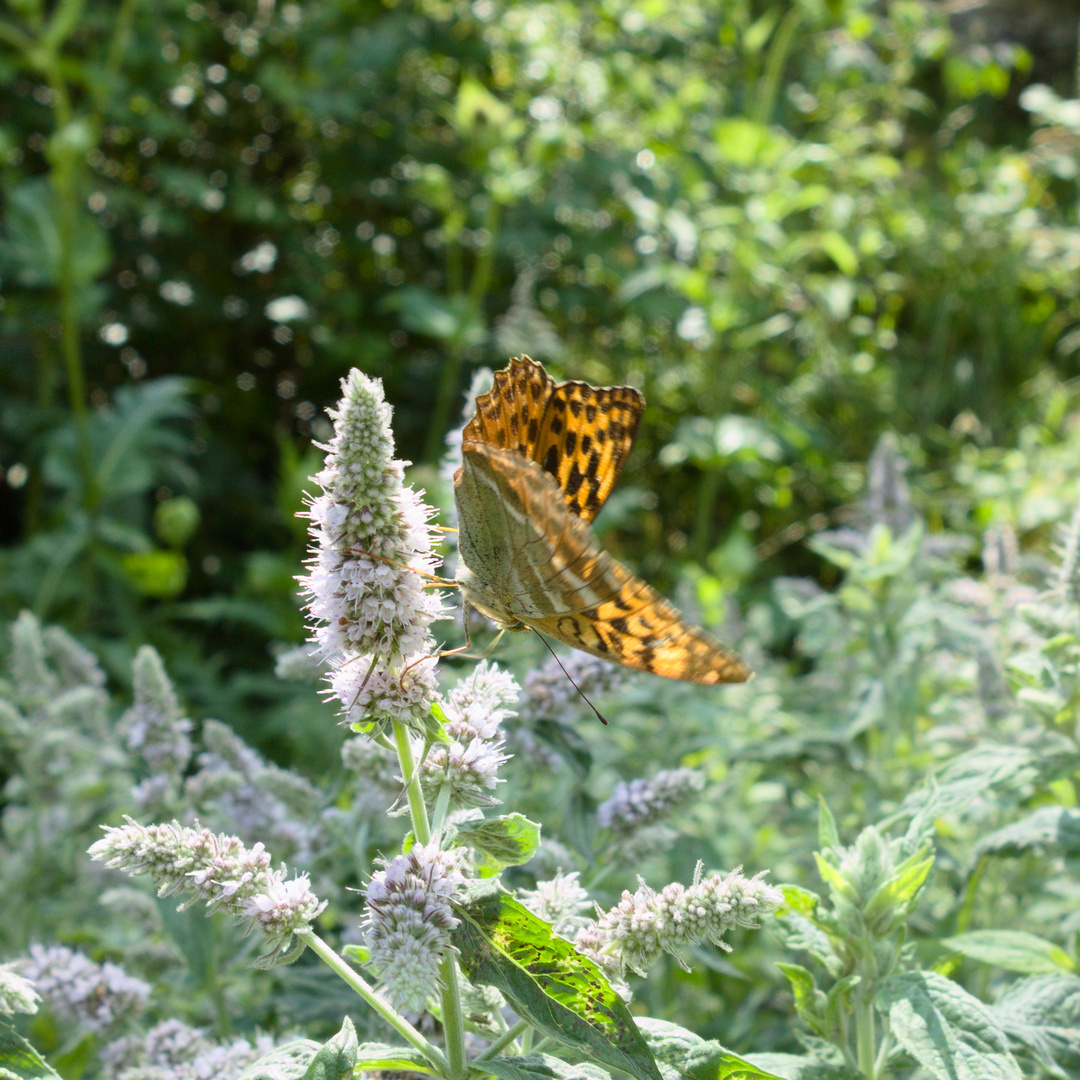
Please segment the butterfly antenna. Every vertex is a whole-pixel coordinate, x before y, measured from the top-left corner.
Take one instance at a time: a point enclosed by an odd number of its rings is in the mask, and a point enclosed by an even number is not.
[[[538,631],[536,632],[562,671],[564,675],[589,707],[594,713],[603,725],[607,726],[608,722],[566,670],[558,656],[554,651],[544,636]]]

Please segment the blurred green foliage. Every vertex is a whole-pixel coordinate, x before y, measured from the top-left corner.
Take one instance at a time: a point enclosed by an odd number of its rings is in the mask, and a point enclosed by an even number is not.
[[[292,581],[304,542],[298,512],[339,376],[353,363],[385,380],[404,454],[434,465],[472,369],[526,351],[568,376],[641,385],[649,404],[639,446],[604,524],[610,546],[668,587],[689,559],[706,568],[699,592],[712,611],[733,588],[757,588],[777,570],[814,570],[813,557],[793,542],[844,510],[880,430],[919,433],[918,464],[948,472],[1034,420],[1061,424],[1079,321],[1075,146],[1080,130],[1068,84],[1025,86],[1032,60],[1021,45],[982,46],[955,36],[939,7],[919,0],[684,3],[323,0],[301,4],[18,0],[0,18],[0,301],[0,610],[12,617],[24,604],[96,640],[155,641],[198,707],[265,722],[279,698],[266,673],[268,642],[301,637]]]

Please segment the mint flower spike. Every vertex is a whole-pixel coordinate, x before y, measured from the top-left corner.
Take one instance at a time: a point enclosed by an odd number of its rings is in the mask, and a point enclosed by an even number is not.
[[[284,864],[278,871],[270,868],[270,857],[261,843],[247,849],[237,837],[212,833],[209,829],[182,827],[177,821],[164,825],[141,826],[128,817],[125,827],[106,827],[106,835],[88,849],[92,858],[131,875],[149,874],[158,884],[158,896],[186,894],[191,898],[181,904],[181,910],[200,899],[207,903],[211,912],[220,908],[237,918],[248,920],[247,933],[257,926],[268,936],[271,948],[257,960],[257,966],[268,967],[293,961],[303,949],[302,942],[293,943],[294,935],[307,931],[326,905],[311,892],[307,874],[286,881]]]
[[[624,983],[627,970],[643,975],[663,951],[671,954],[685,970],[690,970],[679,951],[682,946],[708,941],[726,951],[732,950],[722,937],[733,927],[756,928],[760,917],[776,910],[783,901],[782,893],[762,880],[765,871],[750,879],[743,876],[740,868],[726,875],[716,874],[702,879],[703,864],[699,862],[692,885],[688,888],[678,883],[669,884],[657,894],[639,878],[639,888],[634,894],[624,891],[620,902],[576,935],[575,942],[579,950],[600,965],[615,983]]]
[[[152,646],[144,645],[139,649],[133,664],[133,704],[122,716],[120,723],[128,749],[140,756],[155,773],[178,774],[186,768],[192,753],[191,733],[193,726],[191,720],[184,716],[160,656]]]
[[[518,894],[523,903],[535,914],[553,925],[554,932],[568,938],[591,921],[585,913],[592,905],[587,892],[580,884],[578,870],[564,874],[560,868],[553,879],[538,882],[535,890],[518,889]]]
[[[315,478],[323,491],[308,507],[312,545],[308,574],[300,579],[312,625],[312,638],[318,654],[332,665],[331,692],[342,704],[349,723],[395,720],[421,727],[434,699],[434,677],[428,664],[409,668],[410,662],[436,650],[427,629],[445,610],[440,594],[423,588],[422,574],[434,573],[436,534],[428,523],[435,512],[403,480],[405,462],[395,459],[390,410],[380,381],[353,369],[342,382],[343,399],[329,412],[335,427],[323,468]]]
[[[706,780],[700,771],[687,768],[660,771],[650,778],[637,778],[629,782],[619,781],[610,797],[597,807],[597,820],[601,828],[612,830],[618,837],[624,837],[664,819],[702,790]]]
[[[462,851],[439,851],[434,844],[422,845],[416,844],[406,853],[382,862],[385,869],[374,873],[367,889],[367,915],[364,925],[365,939],[371,953],[371,963],[377,970],[393,1003],[401,1011],[421,1011],[443,988],[439,966],[450,944],[450,933],[457,922],[451,911],[450,900],[457,886],[465,880],[460,870],[463,857]]]
[[[445,784],[449,786],[450,804],[456,808],[491,806],[499,801],[491,793],[502,780],[496,775],[507,759],[501,724],[515,713],[508,707],[516,703],[520,690],[513,677],[493,663],[483,661],[451,690],[442,705],[445,716],[443,730],[449,741],[432,745],[423,762],[421,779],[426,791],[433,793]]]
[[[129,975],[117,965],[109,962],[98,965],[83,953],[64,946],[32,944],[21,966],[23,975],[57,1015],[93,1031],[103,1030],[130,1013],[144,1007],[149,1001],[151,987],[144,981]]]

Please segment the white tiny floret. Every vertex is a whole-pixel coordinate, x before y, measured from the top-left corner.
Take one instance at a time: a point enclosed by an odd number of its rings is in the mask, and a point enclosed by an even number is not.
[[[564,874],[560,869],[552,879],[538,882],[535,890],[519,890],[519,895],[526,906],[542,919],[551,923],[556,933],[568,937],[591,921],[585,913],[592,907],[588,892],[581,886],[578,871]]]
[[[335,667],[330,680],[334,696],[342,703],[348,722],[359,723],[390,719],[420,724],[434,699],[434,678],[416,667],[403,674],[413,661],[436,651],[429,634],[430,623],[444,613],[440,594],[424,587],[424,576],[435,571],[434,534],[429,522],[434,513],[402,480],[405,463],[395,459],[390,410],[380,382],[353,369],[342,383],[343,399],[329,414],[336,428],[322,469],[315,478],[323,491],[308,507],[312,545],[308,574],[301,579],[318,653]],[[395,691],[393,681],[407,684]]]
[[[622,982],[628,969],[642,975],[662,952],[670,953],[686,968],[679,950],[682,946],[707,941],[727,951],[731,948],[722,938],[733,927],[756,928],[760,917],[776,910],[783,900],[782,892],[762,881],[763,873],[747,879],[737,870],[727,875],[716,874],[702,881],[700,862],[693,884],[688,888],[678,883],[671,883],[658,893],[639,880],[639,889],[634,893],[625,890],[620,902],[576,934],[575,943],[579,950],[603,967],[614,981]]]
[[[384,862],[385,869],[374,874],[367,890],[368,911],[364,926],[365,940],[371,952],[371,963],[378,971],[394,1004],[401,1010],[420,1011],[442,986],[438,968],[449,945],[450,932],[456,924],[449,901],[463,877],[459,869],[462,856],[460,851],[441,852],[433,845],[416,845],[407,853]]]

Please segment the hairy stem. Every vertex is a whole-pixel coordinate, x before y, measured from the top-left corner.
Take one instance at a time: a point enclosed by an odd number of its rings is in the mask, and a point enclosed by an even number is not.
[[[378,1015],[395,1029],[408,1043],[421,1052],[440,1075],[448,1076],[446,1059],[440,1051],[429,1043],[427,1039],[387,1002],[338,954],[310,929],[297,935],[304,943],[358,994]]]

